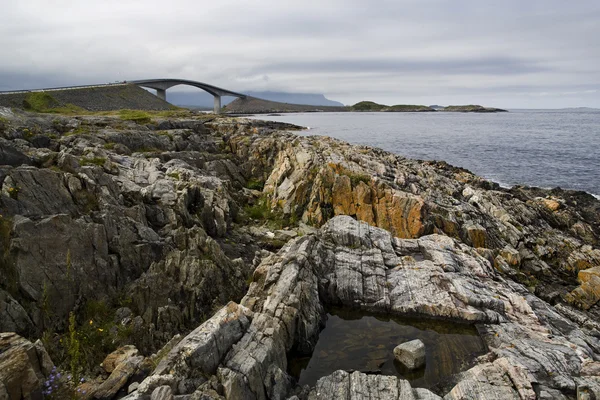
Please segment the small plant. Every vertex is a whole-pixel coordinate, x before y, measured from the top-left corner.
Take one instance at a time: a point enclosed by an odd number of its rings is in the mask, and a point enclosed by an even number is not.
[[[368,185],[371,181],[371,179],[368,175],[349,173],[346,175],[350,177],[351,183],[353,187],[356,186],[361,182],[363,182]]]
[[[18,195],[20,191],[20,189],[18,186],[14,185],[8,188],[8,192],[9,196],[13,199],[18,200]]]
[[[82,364],[80,346],[80,342],[78,338],[78,333],[76,327],[76,323],[75,316],[72,311],[69,315],[69,331],[68,350],[68,354],[70,358],[70,370],[73,378],[78,382],[82,369]]]
[[[65,375],[58,371],[56,367],[53,367],[51,373],[43,384],[43,389],[42,393],[45,399],[52,400],[67,399],[71,399],[75,400],[80,398],[86,394],[86,391],[81,389],[75,389],[76,386],[84,381],[83,379],[77,380],[70,374]]]
[[[113,142],[108,142],[103,145],[104,150],[105,149],[110,150],[114,149],[115,145],[115,143]]]
[[[176,180],[181,180],[181,176],[179,172],[173,172],[166,175]]]
[[[262,191],[264,187],[264,182],[258,180],[251,179],[247,181],[247,188],[250,189],[255,190]]]

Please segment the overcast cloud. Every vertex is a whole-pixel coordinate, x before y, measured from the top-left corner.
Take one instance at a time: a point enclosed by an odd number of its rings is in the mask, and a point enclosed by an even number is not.
[[[384,103],[455,104],[478,103],[490,106],[536,108],[585,106],[600,107],[600,0],[527,0],[502,2],[422,0],[389,1],[319,0],[288,1],[178,0],[101,0],[0,0],[0,90],[84,84],[139,79],[169,77],[197,80],[237,91],[262,90],[319,93],[347,104],[367,99]]]

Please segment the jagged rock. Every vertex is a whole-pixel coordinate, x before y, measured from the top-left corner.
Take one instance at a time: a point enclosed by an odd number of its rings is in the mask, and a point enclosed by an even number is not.
[[[133,357],[138,356],[139,352],[135,346],[128,345],[120,348],[109,354],[104,360],[101,364],[102,368],[109,374],[113,372],[117,366],[128,359]]]
[[[426,360],[425,355],[425,346],[421,340],[417,339],[407,342],[403,343],[399,345],[394,348],[394,355],[396,359],[409,369],[417,369],[423,366]]]
[[[147,400],[157,387],[168,385],[174,397],[211,398],[272,398],[308,394],[295,387],[288,393],[287,356],[291,350],[309,354],[315,345],[329,305],[393,315],[443,318],[476,325],[489,351],[453,381],[457,383],[449,393],[437,391],[448,398],[572,397],[578,389],[592,393],[595,387],[594,362],[600,361],[600,312],[593,284],[595,268],[600,267],[600,202],[582,193],[526,188],[501,189],[465,171],[440,162],[411,161],[379,150],[326,138],[300,137],[277,131],[278,124],[225,118],[169,121],[144,126],[105,116],[69,118],[6,113],[10,126],[3,136],[14,151],[31,156],[35,166],[0,167],[0,211],[2,215],[3,275],[0,284],[0,325],[39,334],[43,328],[63,329],[68,312],[84,308],[87,301],[112,299],[124,291],[130,313],[115,315],[117,322],[130,329],[143,354],[155,352],[175,334],[195,327],[222,304],[235,300],[194,331],[198,336],[178,346],[190,353],[172,351],[159,362],[165,364],[126,398]],[[337,371],[309,390],[313,397],[345,390],[349,396],[394,390],[408,398],[427,398],[435,395],[411,387],[398,378]],[[254,240],[244,222],[244,206],[262,195],[276,216],[302,221],[298,236],[269,227],[278,246]],[[262,194],[239,189],[251,180],[265,182]],[[25,140],[25,127],[38,126],[35,131],[35,143]],[[128,379],[129,369],[114,376],[115,386]],[[262,247],[281,250],[275,254],[257,252]],[[559,304],[564,297],[580,310]],[[576,275],[584,273],[578,289]]]
[[[584,309],[587,310],[597,303],[600,299],[600,266],[579,271],[578,276],[579,286],[566,296],[567,301]]]
[[[369,398],[367,399],[413,400],[417,398],[409,382],[392,376],[368,375],[357,372],[350,373],[339,370],[330,375],[320,379],[315,386],[310,392],[308,398],[309,400],[328,399],[342,399],[355,400]],[[421,390],[418,398],[427,398],[425,394],[426,390]]]
[[[28,157],[12,147],[3,140],[0,143],[0,165],[20,166],[21,165],[30,165],[32,162],[29,157]]]
[[[93,397],[96,399],[108,400],[113,398],[120,389],[124,387],[137,370],[144,358],[143,356],[136,356],[131,353],[124,356],[121,362],[118,363],[108,378],[95,389]]]
[[[0,288],[0,331],[5,332],[13,332],[15,331],[23,333],[27,333],[33,331],[33,323],[24,308],[8,293]]]
[[[42,398],[42,386],[46,378],[50,375],[53,365],[46,351],[41,343],[34,344],[14,333],[0,333],[0,395],[3,395],[5,399],[16,399],[33,400]]]
[[[151,397],[149,398],[152,400],[173,400],[173,396],[172,392],[171,387],[167,386],[160,386],[153,390]]]
[[[227,350],[241,338],[250,323],[249,319],[250,313],[243,307],[231,302],[212,317],[178,343],[160,362],[153,373],[157,375],[170,374],[180,377],[184,376],[189,378],[200,374],[211,375],[215,373]]]

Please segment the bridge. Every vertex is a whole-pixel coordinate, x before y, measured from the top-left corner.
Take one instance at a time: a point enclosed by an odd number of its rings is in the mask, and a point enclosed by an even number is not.
[[[129,83],[137,85],[141,87],[153,89],[155,90],[158,97],[166,101],[166,90],[174,86],[181,85],[186,85],[199,88],[213,95],[214,99],[214,112],[219,114],[221,107],[221,96],[230,96],[245,99],[246,95],[228,90],[204,83],[195,81],[179,79],[148,79],[146,80],[142,80],[126,81]]]

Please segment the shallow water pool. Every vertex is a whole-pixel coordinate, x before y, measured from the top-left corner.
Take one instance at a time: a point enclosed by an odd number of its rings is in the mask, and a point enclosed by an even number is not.
[[[321,332],[316,346],[311,356],[291,355],[289,359],[289,373],[298,379],[300,385],[314,385],[319,378],[330,374],[338,369],[399,376],[410,381],[413,387],[433,388],[448,382],[458,373],[472,366],[475,358],[487,351],[485,345],[474,326],[442,321],[392,318],[386,316],[372,315],[346,310],[329,310],[325,327]],[[426,345],[426,366],[410,372],[394,359],[393,350],[398,344],[415,339],[420,339]]]

